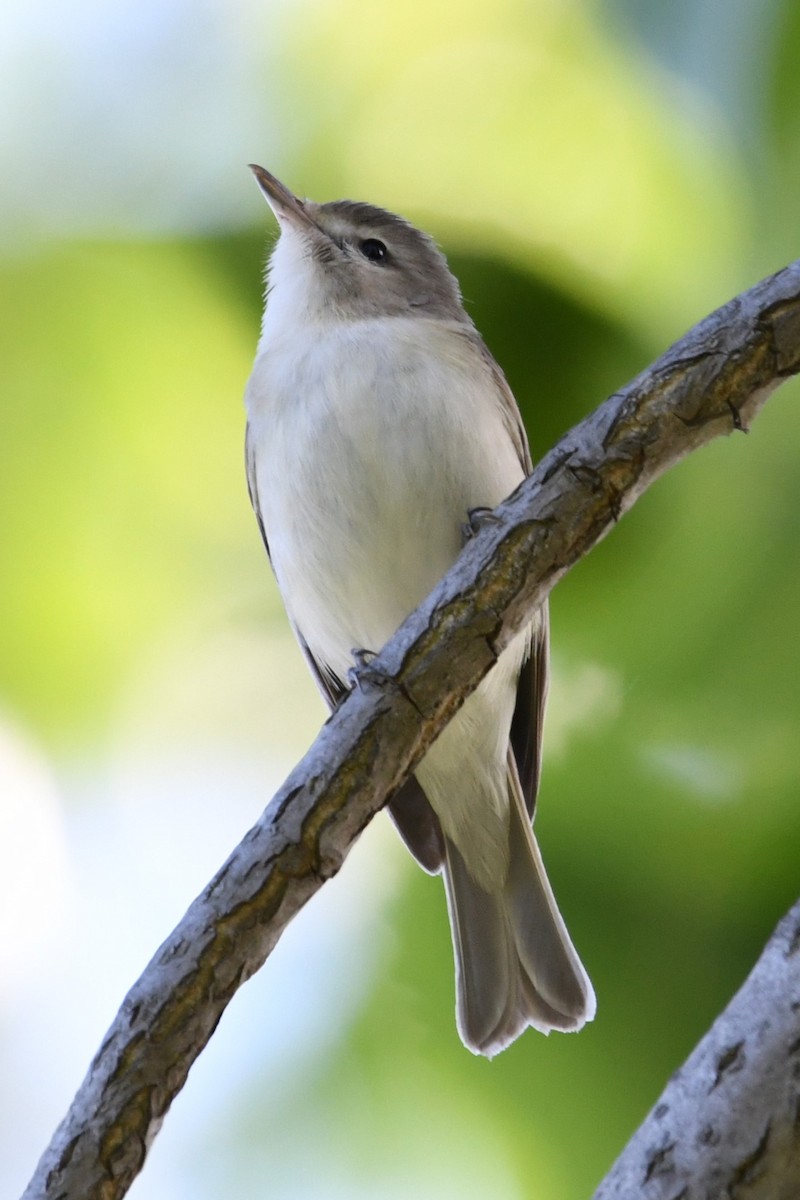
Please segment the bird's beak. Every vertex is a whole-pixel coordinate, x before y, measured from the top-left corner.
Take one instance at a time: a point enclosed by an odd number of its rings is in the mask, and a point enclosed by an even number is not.
[[[262,192],[280,224],[287,223],[301,229],[311,227],[316,228],[316,224],[308,212],[303,202],[272,174],[259,165],[249,164],[251,169]]]

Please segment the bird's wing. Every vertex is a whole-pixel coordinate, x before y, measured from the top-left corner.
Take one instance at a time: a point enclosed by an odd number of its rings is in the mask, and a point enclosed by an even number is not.
[[[473,328],[466,328],[460,331],[478,353],[485,368],[491,376],[504,424],[518,455],[520,463],[526,475],[532,472],[532,460],[527,436],[518,406],[502,370],[492,355],[479,333]]]
[[[545,602],[532,623],[530,653],[523,665],[518,681],[516,705],[511,728],[511,742],[527,810],[533,818],[540,773],[543,723],[548,684],[549,654],[549,623],[548,606]],[[504,424],[517,452],[520,463],[526,475],[532,472],[532,459],[526,433],[519,409],[504,374],[477,331],[469,330],[465,335],[478,352],[493,381]]]
[[[548,684],[549,649],[549,624],[548,607],[546,602],[540,609],[531,630],[530,656],[525,660],[518,680],[516,704],[511,727],[511,744],[518,771],[522,792],[529,815],[533,818],[540,775],[542,736]]]
[[[249,421],[246,426],[245,439],[245,463],[248,493],[258,524],[267,555],[271,563],[268,539],[259,501],[257,487],[257,476],[255,458],[255,450]]]
[[[437,874],[443,865],[445,854],[445,844],[440,822],[415,776],[411,775],[387,804],[388,811],[406,845],[419,864],[430,874]],[[315,657],[297,628],[292,626],[304,656],[319,687],[331,710],[336,709],[348,693],[349,689],[326,664]]]

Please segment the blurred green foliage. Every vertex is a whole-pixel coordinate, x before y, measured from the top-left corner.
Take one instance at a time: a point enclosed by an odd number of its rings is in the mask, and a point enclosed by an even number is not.
[[[267,1171],[289,1130],[308,1129],[306,1168],[324,1177],[329,1166],[372,1195],[461,1195],[464,1175],[472,1175],[475,1195],[565,1197],[588,1195],[678,1064],[733,992],[798,887],[800,689],[797,685],[800,505],[798,386],[787,384],[746,438],[736,435],[698,454],[662,480],[553,595],[554,687],[538,828],[553,881],[600,998],[597,1022],[575,1039],[529,1035],[492,1065],[471,1058],[458,1043],[453,1025],[452,963],[441,887],[415,871],[384,917],[380,972],[331,1054],[275,1100],[268,1079],[234,1100],[229,1138],[244,1179],[248,1154]],[[642,4],[633,27],[622,4],[555,2],[443,5],[365,7],[342,0],[280,22],[287,94],[295,96],[295,152],[267,165],[320,200],[344,193],[396,207],[433,230],[449,254],[471,312],[521,400],[536,455],[715,305],[796,253],[796,184],[800,168],[799,15],[792,2],[765,4],[758,62],[738,59],[754,107],[741,130],[669,53],[654,60],[664,6]],[[190,615],[212,626],[280,619],[242,482],[240,396],[254,351],[260,306],[264,227],[158,240],[43,241],[0,263],[2,434],[0,441],[0,703],[54,751],[100,752],[112,714],[140,657]]]

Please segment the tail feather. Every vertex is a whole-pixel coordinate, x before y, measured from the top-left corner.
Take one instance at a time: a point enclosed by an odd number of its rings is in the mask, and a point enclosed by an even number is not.
[[[497,1030],[508,1023],[508,999],[515,991],[516,968],[514,950],[509,937],[500,897],[486,892],[473,881],[457,848],[447,840],[444,873],[456,966],[457,1021],[462,1040],[472,1051],[485,1053],[484,1046],[492,1044]]]
[[[532,827],[524,811],[520,811],[521,797],[519,803],[511,803],[509,868],[504,890],[505,912],[511,927],[523,977],[543,1003],[550,1007],[558,1017],[551,1027],[563,1029],[577,1029],[595,1016],[596,1002],[592,986],[573,945],[552,891]]]
[[[576,1031],[594,1016],[596,1004],[592,987],[559,913],[512,767],[510,774],[509,862],[507,875],[496,891],[488,892],[475,882],[458,848],[447,839],[444,871],[456,963],[458,1025],[463,1042],[476,1053],[494,1056],[530,1026],[546,1033],[551,1030]]]

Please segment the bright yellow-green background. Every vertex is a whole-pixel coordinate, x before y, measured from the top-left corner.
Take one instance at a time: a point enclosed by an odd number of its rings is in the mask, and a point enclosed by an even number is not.
[[[536,455],[714,306],[797,255],[800,18],[793,1],[521,0],[403,3],[212,4],[92,8],[75,0],[56,14],[11,5],[6,51],[22,101],[8,109],[0,269],[0,830],[4,831],[0,1066],[15,1083],[0,1104],[8,1187],[21,1186],[129,983],[313,735],[323,715],[289,638],[247,503],[241,466],[242,394],[256,340],[268,218],[243,165],[255,158],[316,199],[350,195],[398,209],[436,234],[460,278],[471,311],[520,398]],[[528,1036],[491,1065],[471,1058],[454,1035],[451,958],[442,889],[410,866],[389,835],[371,830],[343,871],[228,1015],[169,1118],[135,1196],[587,1197],[676,1066],[734,990],[798,888],[800,417],[793,383],[772,401],[748,438],[735,436],[693,457],[655,488],[553,596],[554,678],[538,828],[559,898],[599,993],[598,1020],[577,1038]]]

